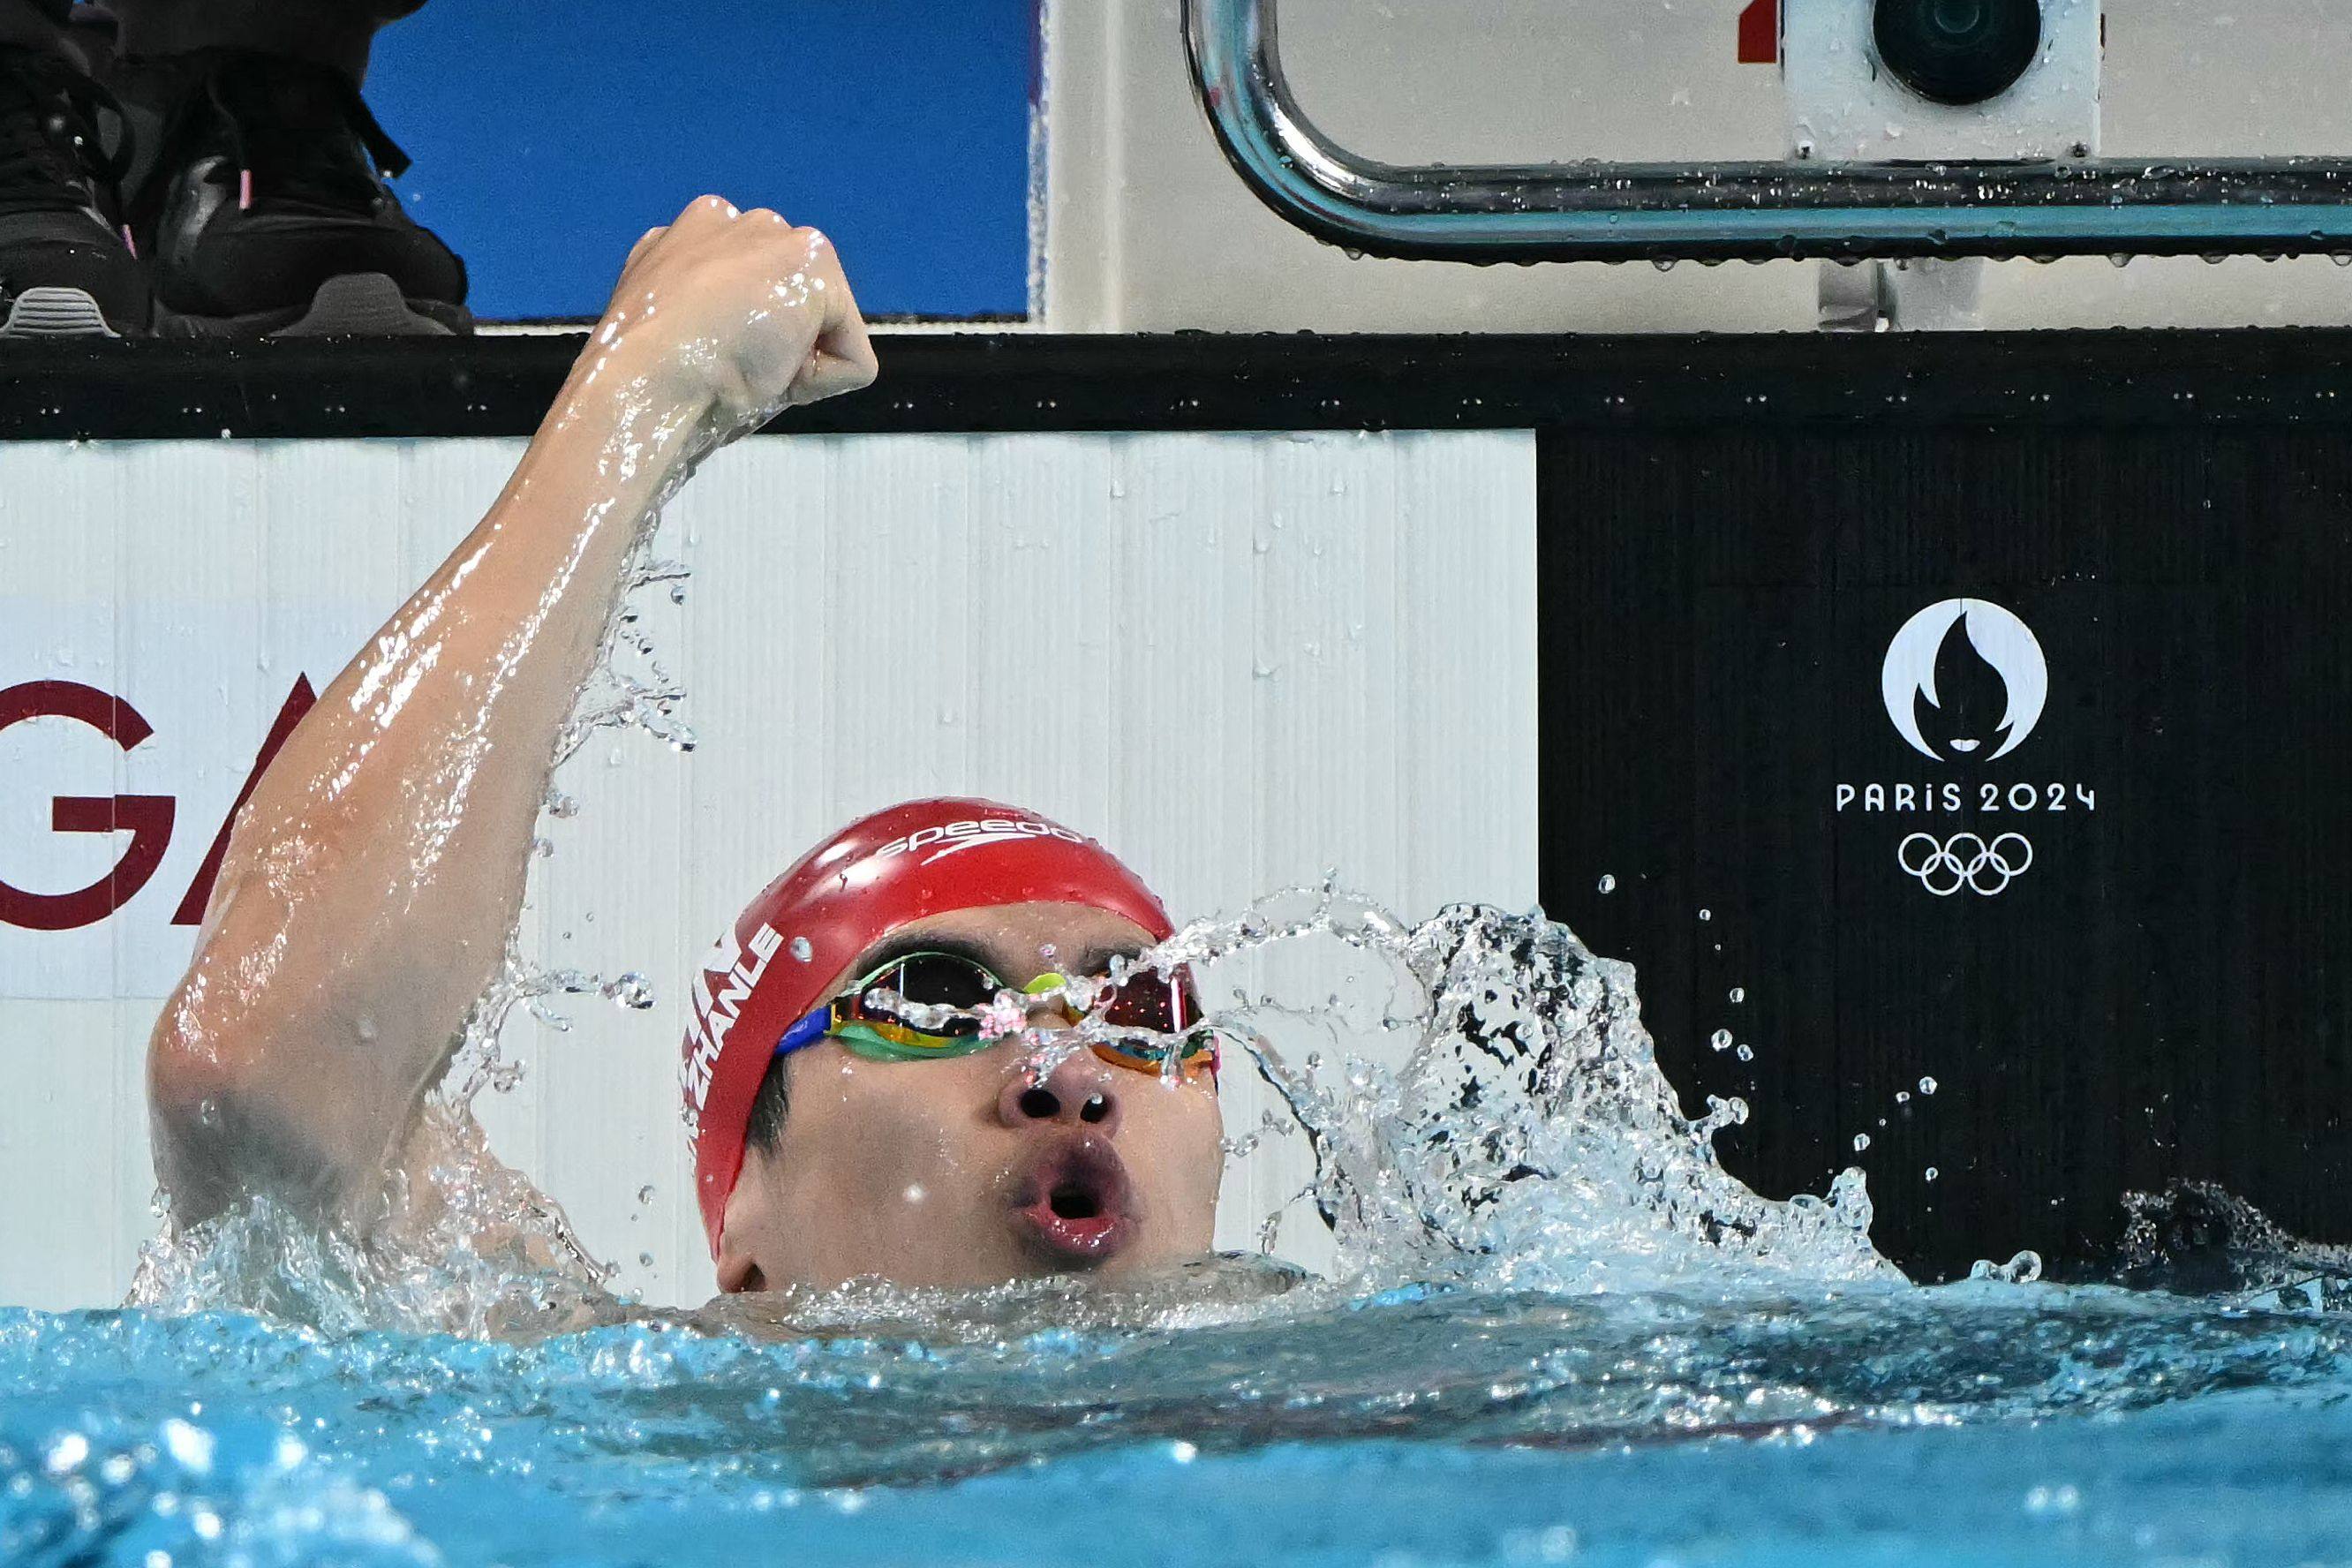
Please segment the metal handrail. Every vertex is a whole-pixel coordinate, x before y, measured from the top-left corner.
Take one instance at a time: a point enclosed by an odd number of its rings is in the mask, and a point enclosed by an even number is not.
[[[1359,156],[1319,132],[1300,109],[1281,68],[1274,0],[1183,0],[1186,37],[1196,95],[1225,154],[1248,187],[1279,216],[1318,237],[1350,250],[1389,257],[1478,261],[1731,259],[2313,253],[2352,255],[2352,159],[2116,160],[1895,163],[1649,163],[1404,167]]]

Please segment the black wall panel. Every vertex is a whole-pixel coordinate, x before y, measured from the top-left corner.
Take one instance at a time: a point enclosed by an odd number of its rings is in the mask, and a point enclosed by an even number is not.
[[[1958,427],[1547,434],[1540,458],[1545,904],[1601,952],[1633,959],[1661,1058],[1696,1111],[1706,1092],[1747,1096],[1754,1117],[1723,1140],[1731,1167],[1772,1194],[1816,1190],[1847,1163],[1869,1172],[1885,1248],[1931,1275],[2031,1246],[2056,1265],[2095,1268],[2120,1235],[2123,1191],[2213,1178],[2306,1236],[2351,1235],[2352,975],[2352,446],[2336,431]],[[1968,614],[1934,646],[1937,705],[1912,699],[1932,756],[1901,733],[1883,689],[1891,643],[1914,615],[1955,599],[1988,601],[2023,621],[2046,672],[2046,706],[1999,756],[2011,689],[2035,684],[2032,656],[2004,643],[1997,613]],[[1721,1027],[1752,1048],[1752,1061],[1709,1044]]]

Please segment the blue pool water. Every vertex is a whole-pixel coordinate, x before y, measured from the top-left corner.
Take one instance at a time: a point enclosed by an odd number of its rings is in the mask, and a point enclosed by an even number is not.
[[[1097,1304],[1073,1288],[930,1313],[930,1338],[825,1331],[763,1342],[733,1331],[636,1321],[520,1345],[380,1332],[332,1337],[226,1315],[0,1313],[0,1559],[12,1563],[2284,1563],[2345,1562],[2352,1547],[2352,1322],[2116,1290],[1975,1282],[1933,1289],[1877,1286],[1724,1302],[1663,1294],[1590,1299],[1402,1289],[1355,1300],[1307,1289],[1259,1301],[1213,1289]]]

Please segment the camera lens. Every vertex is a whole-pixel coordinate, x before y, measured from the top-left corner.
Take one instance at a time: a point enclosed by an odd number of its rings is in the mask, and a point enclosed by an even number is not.
[[[2031,66],[2042,37],[2039,0],[1875,0],[1874,36],[1879,58],[1892,75],[1913,90],[1934,101],[1956,105],[1979,103],[2008,90]]]

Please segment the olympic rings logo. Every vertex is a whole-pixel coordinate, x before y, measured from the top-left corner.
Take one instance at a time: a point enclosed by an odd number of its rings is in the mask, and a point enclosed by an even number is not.
[[[1898,849],[1898,860],[1905,871],[1917,879],[1927,891],[1938,897],[1951,897],[1966,888],[1988,898],[2001,893],[2033,864],[2033,847],[2021,833],[2005,832],[1988,841],[1975,833],[1962,832],[1941,843],[1931,833],[1916,832],[1904,839]]]

